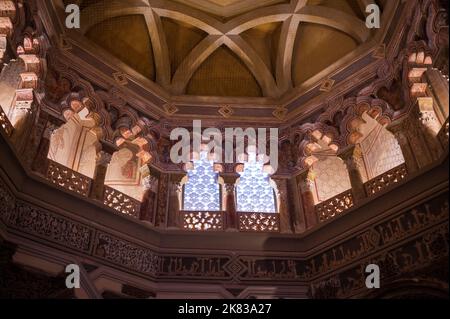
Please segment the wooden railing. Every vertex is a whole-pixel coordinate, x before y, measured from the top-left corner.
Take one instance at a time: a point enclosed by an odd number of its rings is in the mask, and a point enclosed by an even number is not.
[[[105,205],[114,209],[124,214],[135,218],[139,218],[140,207],[141,203],[137,200],[115,189],[105,185],[104,196],[104,203]]]
[[[49,165],[46,176],[49,181],[59,186],[69,190],[77,193],[83,196],[88,197],[90,188],[92,181],[89,177],[83,175],[71,169],[53,161],[49,160]]]
[[[11,136],[14,129],[14,128],[10,122],[6,114],[0,106],[0,126],[6,134],[7,136]]]
[[[319,222],[323,222],[332,218],[340,214],[341,214],[349,209],[354,206],[353,194],[351,189],[350,189],[330,199],[316,205],[315,209]]]
[[[401,164],[395,168],[390,170],[379,176],[367,182],[365,185],[367,196],[370,196],[375,194],[398,183],[403,180],[407,177],[407,169],[405,164]]]
[[[89,193],[92,183],[92,179],[77,172],[56,162],[49,160],[49,165],[46,176],[47,180],[58,186],[81,195],[85,197],[89,197]],[[116,210],[124,214],[135,218],[139,218],[140,208],[141,202],[123,193],[108,186],[105,187],[103,203],[107,206]]]
[[[278,213],[262,213],[242,212],[238,212],[239,222],[239,231],[250,232],[279,232],[280,228],[279,226],[280,222]]]
[[[180,211],[181,223],[181,228],[185,230],[196,231],[220,231],[224,230],[224,217],[225,213],[221,211],[214,212],[204,211]]]

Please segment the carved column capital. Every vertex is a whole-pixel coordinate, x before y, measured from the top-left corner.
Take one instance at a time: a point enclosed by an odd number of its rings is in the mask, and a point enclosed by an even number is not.
[[[47,123],[42,136],[45,139],[50,140],[53,133],[59,128],[56,125],[50,122],[47,122]]]
[[[236,174],[231,174],[233,175],[227,174],[220,174],[220,176],[223,180],[224,182],[224,189],[227,194],[234,194],[236,183],[237,180],[239,176]]]
[[[300,189],[301,193],[312,192],[314,188],[315,184],[315,175],[313,171],[311,170],[307,170],[300,174],[300,180],[298,184],[298,188]]]
[[[230,183],[226,183],[225,185],[224,183],[224,187],[227,194],[234,194],[235,188],[235,184]]]
[[[100,141],[99,141],[101,146],[100,150],[97,152],[96,157],[96,165],[99,166],[107,166],[110,164],[113,155],[118,149],[115,145],[109,142],[102,140]]]
[[[349,170],[352,170],[359,169],[358,164],[358,162],[363,156],[361,148],[358,143],[358,145],[352,145],[348,147],[344,150],[338,155],[344,162]]]
[[[156,193],[158,188],[158,178],[154,176],[148,175],[142,179],[142,184],[145,190],[150,190]]]
[[[159,174],[150,164],[146,164],[142,166],[141,166],[139,170],[141,174],[141,183],[145,191],[150,190],[155,193],[159,192],[158,191],[159,178]]]
[[[284,179],[273,179],[277,186],[277,189],[281,197],[287,195],[287,181]]]
[[[112,154],[109,153],[104,151],[99,151],[96,155],[96,166],[108,166],[110,163],[112,158]]]
[[[65,124],[65,120],[63,120],[60,118],[51,114],[44,112],[39,116],[42,117],[45,121],[46,119],[46,122],[42,137],[45,139],[51,140],[50,139],[53,133],[63,125]]]
[[[353,194],[355,202],[362,201],[366,196],[363,179],[360,170],[359,163],[363,156],[361,148],[359,144],[350,146],[344,150],[338,155],[344,162],[347,167],[348,172]]]
[[[170,185],[170,189],[172,194],[176,194],[181,193],[183,185],[179,182],[174,182],[172,181]]]

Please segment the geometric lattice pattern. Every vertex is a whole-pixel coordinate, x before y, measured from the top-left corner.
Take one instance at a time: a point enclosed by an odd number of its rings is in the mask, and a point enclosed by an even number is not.
[[[323,202],[319,204],[315,207],[318,218],[321,223],[336,216],[346,211],[354,206],[352,191],[348,190],[341,194],[337,195],[331,199]]]
[[[270,183],[270,179],[268,174],[263,172],[263,163],[250,158],[250,160],[244,164],[244,169],[240,176],[239,182],[237,185],[237,208],[238,212],[276,213],[274,195],[274,191]]]
[[[404,163],[404,158],[400,147],[395,137],[388,131],[384,128],[380,128],[379,131],[375,130],[372,134],[378,134],[373,140],[373,145],[362,145],[364,151],[368,169],[370,170],[370,179],[377,177],[390,170],[397,167],[403,163]]]
[[[184,200],[183,211],[221,211],[220,196],[220,186],[217,181],[218,175],[213,168],[213,163],[207,159],[207,152],[201,152],[199,160],[194,160],[194,169],[188,171],[188,180],[184,187]]]
[[[135,199],[108,186],[105,186],[104,195],[103,201],[105,205],[110,207],[118,211],[123,214],[136,218],[140,217],[139,216],[140,208],[140,202]]]
[[[83,196],[88,197],[91,184],[91,179],[60,164],[49,160],[49,167],[47,173],[47,179],[53,183],[66,189],[70,190],[79,194]]]
[[[402,163],[401,165],[382,174],[371,180],[365,184],[366,192],[369,196],[375,194],[388,188],[404,180],[408,176],[406,165]]]
[[[183,228],[187,230],[208,231],[219,230],[223,230],[223,216],[222,212],[182,212]]]
[[[279,214],[267,213],[239,213],[239,231],[265,232],[279,232]]]
[[[319,202],[325,201],[329,199],[350,189],[351,189],[351,185],[347,169],[344,162],[336,156],[332,156],[320,161],[316,162],[313,167],[313,170],[316,175],[316,179],[315,179],[318,198]]]

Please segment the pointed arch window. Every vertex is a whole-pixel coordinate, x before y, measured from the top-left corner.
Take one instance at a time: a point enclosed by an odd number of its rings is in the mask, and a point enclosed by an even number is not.
[[[193,169],[188,171],[188,180],[184,187],[183,206],[183,210],[188,211],[221,211],[220,190],[220,186],[218,182],[218,173],[214,171],[214,166],[212,161],[208,160],[207,152],[201,152],[199,160],[194,160],[194,165]]]
[[[250,160],[244,164],[244,169],[240,174],[240,178],[236,188],[237,190],[237,211],[242,212],[271,213],[276,213],[275,194],[274,188],[271,185],[269,175],[263,171],[263,163],[255,160],[255,156],[250,156]]]

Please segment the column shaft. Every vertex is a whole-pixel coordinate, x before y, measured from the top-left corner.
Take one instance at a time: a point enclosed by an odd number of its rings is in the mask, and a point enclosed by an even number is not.
[[[112,158],[113,153],[118,149],[115,146],[107,142],[101,141],[102,149],[97,153],[95,170],[94,173],[94,177],[91,185],[90,198],[101,201],[103,201],[104,197],[105,182],[107,170]]]
[[[305,223],[306,229],[309,229],[317,225],[318,221],[317,215],[315,209],[315,205],[313,192],[314,190],[314,180],[313,173],[312,175],[309,170],[300,175],[300,179],[299,186],[301,193]]]
[[[225,211],[225,225],[226,229],[231,230],[238,230],[239,226],[238,223],[239,223],[236,209],[235,196],[235,187],[234,183],[225,184],[226,197],[225,200],[226,204]]]
[[[156,199],[156,195],[158,187],[158,178],[154,176],[150,175],[150,169],[147,164],[141,168],[142,179],[142,183],[144,188],[144,192],[141,204],[140,212],[139,216],[140,220],[153,224],[154,222],[154,218]]]
[[[50,149],[50,145],[51,137],[56,127],[54,124],[49,121],[47,121],[37,149],[37,152],[32,163],[31,167],[33,171],[44,176],[46,176],[49,164],[48,158],[48,154]]]
[[[403,125],[401,124],[394,124],[387,127],[387,128],[395,137],[401,149],[403,157],[404,158],[406,167],[409,174],[413,174],[418,171],[419,166],[411,146],[407,135],[404,131]]]
[[[354,202],[357,203],[363,200],[367,197],[365,190],[362,176],[358,166],[358,160],[362,155],[359,145],[357,146],[352,146],[343,151],[343,152],[338,156],[342,158],[347,167],[348,172],[354,198]]]
[[[293,231],[290,213],[287,203],[288,203],[288,195],[287,180],[275,180],[278,189],[279,207],[278,211],[280,223],[280,233],[292,233]]]

